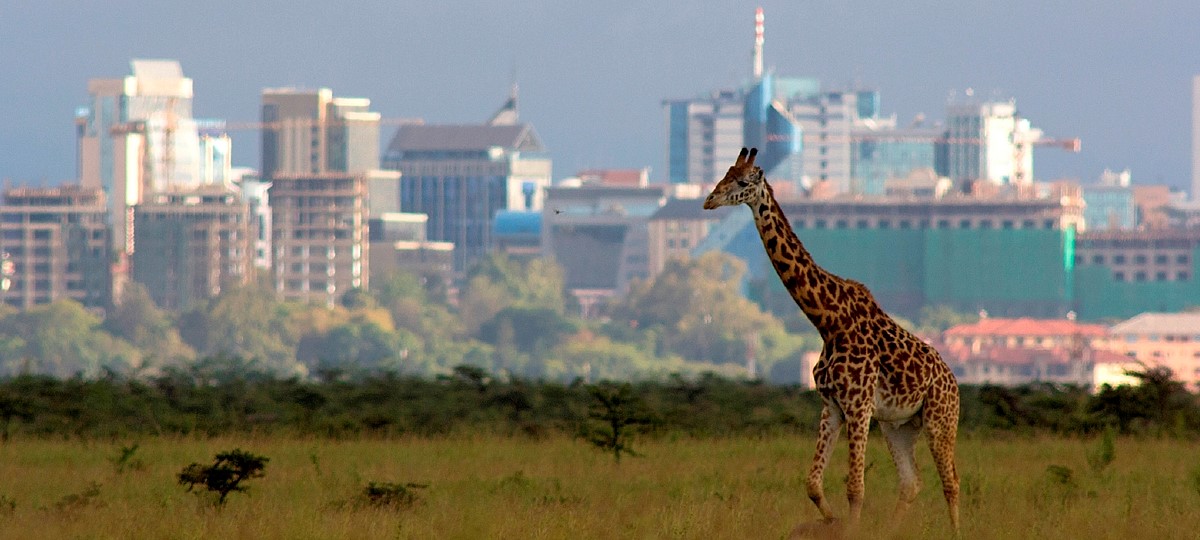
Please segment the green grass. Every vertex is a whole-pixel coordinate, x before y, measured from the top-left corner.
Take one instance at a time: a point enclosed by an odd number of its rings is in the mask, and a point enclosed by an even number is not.
[[[634,446],[645,457],[625,459],[618,467],[609,456],[576,439],[449,438],[345,441],[268,438],[148,439],[138,441],[141,466],[119,473],[112,460],[133,441],[87,442],[16,440],[0,445],[0,538],[783,538],[797,524],[819,517],[802,486],[814,443],[810,437],[703,439],[639,439]],[[964,538],[1193,538],[1200,527],[1200,472],[1196,445],[1187,441],[1116,439],[1114,461],[1099,471],[1088,464],[1101,440],[1004,438],[961,440],[958,463],[963,480],[962,509]],[[948,536],[948,522],[939,484],[923,443],[920,459],[925,487],[911,512],[894,528],[890,523],[895,497],[895,473],[879,436],[872,437],[862,536],[914,539]],[[221,510],[175,483],[176,474],[190,462],[208,463],[215,453],[235,447],[269,457],[264,478],[248,481],[249,494],[234,493]],[[416,490],[414,506],[372,507],[359,497],[369,482],[429,484]],[[825,478],[837,512],[844,513],[845,448],[843,444]],[[99,493],[89,497],[86,493],[91,483],[99,484]],[[1046,470],[1052,465],[1071,470],[1057,475]]]

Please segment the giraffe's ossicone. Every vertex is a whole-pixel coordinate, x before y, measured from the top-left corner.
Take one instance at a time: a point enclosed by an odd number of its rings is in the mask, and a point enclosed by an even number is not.
[[[807,478],[807,493],[827,521],[835,518],[823,490],[823,477],[843,422],[846,426],[850,464],[847,485],[850,525],[855,525],[860,517],[864,492],[865,452],[871,419],[878,422],[898,471],[900,492],[896,516],[901,516],[918,494],[920,483],[915,456],[916,441],[923,430],[927,435],[955,532],[959,529],[958,499],[959,483],[954,460],[959,410],[959,390],[953,373],[934,348],[900,326],[880,307],[864,284],[837,276],[818,266],[793,231],[761,169],[754,164],[757,150],[743,148],[737,160],[703,203],[705,209],[744,204],[749,206],[767,253],[777,273],[797,305],[817,329],[824,342],[820,358],[813,370],[813,381],[824,403],[814,460]]]

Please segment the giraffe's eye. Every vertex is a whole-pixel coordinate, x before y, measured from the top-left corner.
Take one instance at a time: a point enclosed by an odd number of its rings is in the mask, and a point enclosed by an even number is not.
[[[737,182],[738,185],[742,187],[746,187],[749,183],[749,181],[748,180],[743,178],[744,179],[739,179]]]

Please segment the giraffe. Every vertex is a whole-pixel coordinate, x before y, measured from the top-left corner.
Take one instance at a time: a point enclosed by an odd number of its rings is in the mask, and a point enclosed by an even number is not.
[[[813,380],[823,402],[816,452],[806,481],[807,493],[828,523],[835,517],[824,494],[823,475],[844,422],[849,442],[849,473],[847,481],[848,523],[853,528],[860,518],[864,492],[865,453],[871,419],[878,422],[899,475],[899,498],[895,515],[901,517],[915,499],[921,486],[914,453],[919,434],[925,432],[941,482],[953,529],[959,531],[959,483],[954,460],[960,397],[955,377],[936,350],[904,329],[883,311],[864,284],[836,276],[816,264],[793,231],[761,169],[754,164],[757,150],[743,148],[737,160],[703,203],[705,209],[748,204],[767,253],[777,273],[799,307],[820,333],[823,343],[820,359],[813,370]]]

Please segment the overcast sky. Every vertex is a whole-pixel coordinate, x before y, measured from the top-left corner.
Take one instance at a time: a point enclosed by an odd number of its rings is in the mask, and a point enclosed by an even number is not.
[[[282,86],[331,87],[337,96],[367,97],[384,117],[420,117],[431,123],[482,123],[504,101],[515,73],[523,119],[533,124],[553,156],[556,179],[590,167],[652,167],[652,178],[665,178],[664,99],[686,97],[740,84],[750,77],[754,6],[763,5],[766,13],[765,64],[781,76],[817,76],[828,89],[859,84],[881,90],[884,113],[896,113],[903,124],[919,112],[940,121],[949,92],[973,88],[978,96],[1014,97],[1021,113],[1051,136],[1083,138],[1080,155],[1039,148],[1034,171],[1039,178],[1071,177],[1091,181],[1105,168],[1132,168],[1135,183],[1190,183],[1190,80],[1200,72],[1200,2],[1193,0],[1006,0],[948,2],[944,0],[765,0],[761,2],[500,0],[458,1],[402,0],[176,1],[0,0],[0,177],[16,182],[57,183],[75,178],[74,109],[87,101],[87,79],[124,77],[132,58],[176,58],[195,83],[195,116],[241,121],[257,121],[261,88]],[[235,134],[235,164],[258,167],[257,133]],[[381,138],[389,141],[395,128],[385,127]]]

